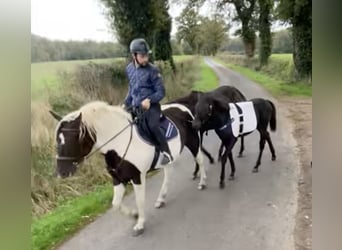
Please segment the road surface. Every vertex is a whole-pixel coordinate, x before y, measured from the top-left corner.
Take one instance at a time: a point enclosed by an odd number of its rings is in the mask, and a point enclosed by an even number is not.
[[[207,58],[206,63],[213,68],[219,78],[221,84],[228,84],[239,88],[248,98],[259,97],[270,98],[277,105],[277,131],[271,135],[278,159],[272,163],[268,145],[266,144],[259,173],[252,173],[252,169],[257,158],[259,138],[259,132],[255,132],[245,138],[245,157],[234,159],[237,167],[235,181],[228,181],[230,169],[228,161],[226,175],[227,179],[225,189],[219,189],[219,181],[220,165],[217,163],[210,165],[205,157],[205,164],[208,170],[207,189],[201,191],[197,190],[197,181],[191,180],[194,163],[187,149],[174,165],[174,174],[171,179],[166,207],[158,210],[153,207],[162,183],[162,173],[147,180],[146,221],[144,234],[138,237],[131,236],[134,221],[111,209],[86,227],[57,249],[64,250],[86,249],[107,250],[191,250],[271,250],[294,249],[294,239],[293,234],[297,204],[298,160],[295,153],[295,142],[291,134],[291,125],[275,101],[264,89],[235,72]],[[214,133],[210,133],[204,139],[204,145],[216,157],[219,145],[219,141]],[[135,206],[134,194],[130,193],[125,200],[126,205]],[[236,157],[240,143],[233,149]]]

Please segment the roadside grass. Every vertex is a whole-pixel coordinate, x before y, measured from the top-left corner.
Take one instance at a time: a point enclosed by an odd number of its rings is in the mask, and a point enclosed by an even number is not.
[[[193,86],[193,90],[201,91],[206,92],[204,91],[209,91],[214,89],[219,86],[218,79],[218,78],[214,71],[209,66],[205,64],[204,60],[202,58],[200,66],[200,74],[197,79]]]
[[[240,73],[248,78],[253,81],[263,86],[275,96],[312,96],[312,86],[306,83],[302,82],[286,82],[272,77],[261,71],[256,71],[247,67],[231,63],[227,63],[227,62],[223,60],[218,58],[213,58],[218,62]],[[288,54],[282,54],[278,55],[272,56],[276,58],[282,58],[279,60],[288,60],[289,58]]]

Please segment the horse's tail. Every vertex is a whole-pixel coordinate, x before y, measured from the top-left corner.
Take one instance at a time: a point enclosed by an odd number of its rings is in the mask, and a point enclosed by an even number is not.
[[[270,125],[271,131],[276,131],[276,109],[274,104],[269,99],[268,101],[272,107],[272,112],[270,121]]]

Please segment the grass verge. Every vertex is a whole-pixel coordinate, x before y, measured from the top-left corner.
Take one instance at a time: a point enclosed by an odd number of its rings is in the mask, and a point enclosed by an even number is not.
[[[200,68],[200,74],[193,86],[192,90],[202,91],[204,91],[203,92],[212,90],[218,87],[218,78],[213,69],[206,64],[202,58]]]
[[[74,233],[80,228],[94,219],[95,217],[104,212],[110,207],[113,193],[112,185],[110,183],[105,185],[97,187],[94,191],[71,200],[62,204],[57,208],[51,212],[39,218],[32,221],[31,228],[31,249],[37,250],[50,249],[59,244]]]
[[[312,96],[312,86],[305,83],[301,82],[286,83],[280,80],[275,79],[261,72],[256,71],[249,68],[237,65],[230,63],[226,63],[219,59],[215,58],[215,61],[225,65],[230,68],[240,73],[248,78],[253,81],[256,82],[266,88],[272,95],[277,96]]]

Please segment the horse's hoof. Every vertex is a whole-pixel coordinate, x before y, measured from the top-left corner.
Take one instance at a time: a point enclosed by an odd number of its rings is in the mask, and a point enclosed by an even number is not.
[[[202,190],[206,189],[206,185],[204,184],[202,184],[197,187],[199,188],[197,189]]]
[[[220,182],[220,189],[226,188],[225,187],[225,183],[224,182]]]
[[[156,202],[155,204],[155,208],[159,209],[165,207],[166,203],[163,201],[161,202]]]
[[[275,161],[276,160],[276,156],[272,156],[272,161]]]
[[[211,159],[209,160],[210,164],[214,164],[215,163],[214,159]]]
[[[193,175],[192,180],[196,180],[198,177],[197,175]]]
[[[133,230],[132,235],[132,236],[136,237],[142,234],[143,234],[144,230],[143,228],[141,229]]]
[[[241,154],[240,152],[237,157],[240,158],[244,157],[243,156],[242,152]]]
[[[258,168],[253,168],[252,172],[255,173],[259,172]]]
[[[234,176],[230,176],[229,179],[231,181],[235,180],[235,177]]]

